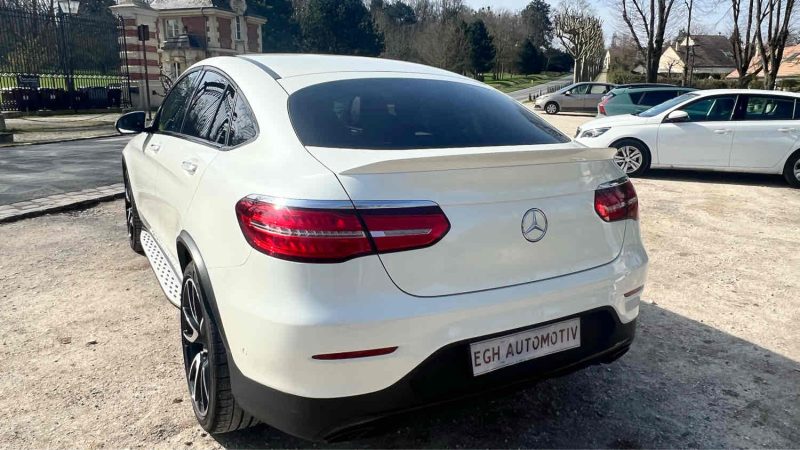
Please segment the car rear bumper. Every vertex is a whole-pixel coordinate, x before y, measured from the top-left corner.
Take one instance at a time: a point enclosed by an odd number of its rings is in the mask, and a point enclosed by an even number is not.
[[[612,362],[624,354],[632,343],[635,333],[636,319],[623,324],[612,307],[604,307],[547,322],[452,343],[436,351],[403,378],[386,388],[373,393],[337,398],[312,398],[289,394],[263,385],[243,375],[233,363],[231,373],[231,382],[234,396],[244,409],[274,427],[293,435],[312,440],[340,440],[354,437],[370,427],[371,423],[382,418],[427,406],[480,395],[501,394],[505,391],[518,389],[537,381],[563,375],[593,364]],[[582,343],[580,347],[548,355],[477,376],[473,376],[470,358],[470,344],[487,339],[542,326],[575,317],[580,317]]]
[[[242,266],[208,269],[229,356],[244,376],[260,384],[285,393],[307,398],[341,398],[373,393],[386,389],[405,377],[437,351],[451,344],[572,316],[601,307],[610,307],[621,323],[629,323],[638,316],[641,291],[636,291],[645,284],[648,259],[640,240],[638,222],[631,221],[626,227],[624,243],[617,258],[602,266],[563,276],[508,287],[430,298],[414,297],[398,289],[375,256],[360,257],[340,264],[299,264],[254,253]],[[377,349],[398,347],[393,353],[379,356],[337,360],[315,360],[314,355]]]

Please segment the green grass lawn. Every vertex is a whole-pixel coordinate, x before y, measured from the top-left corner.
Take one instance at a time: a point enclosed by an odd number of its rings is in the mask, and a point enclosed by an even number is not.
[[[484,74],[484,82],[503,92],[510,92],[530,87],[541,84],[563,77],[567,73],[559,72],[544,72],[539,74],[525,75],[521,75],[503,74],[500,79],[495,79],[493,74]]]

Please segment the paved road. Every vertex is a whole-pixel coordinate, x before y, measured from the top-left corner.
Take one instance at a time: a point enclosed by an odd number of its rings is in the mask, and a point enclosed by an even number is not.
[[[508,93],[508,95],[516,100],[520,101],[528,99],[529,94],[533,94],[535,95],[540,91],[545,91],[546,93],[547,88],[552,86],[563,85],[564,83],[571,82],[573,75],[569,74],[561,78],[542,84],[528,88]]]
[[[121,152],[130,137],[120,136],[118,137],[91,139],[57,143],[0,148],[0,206],[22,201],[45,197],[50,195],[121,183]]]

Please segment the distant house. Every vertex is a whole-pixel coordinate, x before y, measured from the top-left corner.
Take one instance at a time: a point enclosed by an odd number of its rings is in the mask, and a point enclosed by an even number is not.
[[[780,64],[776,78],[778,82],[791,79],[800,79],[800,45],[784,47],[783,57]],[[756,55],[751,62],[748,72],[750,74],[757,72],[756,78],[764,79],[764,75],[761,69],[761,63],[760,56]],[[739,75],[737,70],[733,70],[726,78],[738,78]]]
[[[147,77],[150,81],[150,88],[156,95],[152,97],[152,106],[157,106],[164,94],[163,81],[174,80],[186,69],[202,59],[218,56],[261,52],[262,44],[261,27],[267,19],[248,13],[246,0],[153,0],[149,5],[141,0],[119,0],[117,5],[111,7],[112,11],[124,18],[126,40],[125,53],[132,81],[138,84],[138,91],[142,91],[146,63],[142,57],[143,49],[147,59]],[[138,25],[148,25],[151,37],[143,48],[137,37]],[[143,107],[143,96],[137,95],[133,100],[135,106]]]
[[[667,48],[662,54],[659,61],[659,75],[675,75],[682,74],[687,63],[685,60],[687,44],[689,48],[689,56],[688,65],[694,77],[712,78],[721,78],[726,76],[736,67],[729,39],[720,35],[695,35],[688,39],[684,39]]]

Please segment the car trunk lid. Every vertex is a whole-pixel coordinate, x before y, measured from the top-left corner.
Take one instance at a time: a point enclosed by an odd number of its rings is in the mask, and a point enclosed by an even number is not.
[[[308,147],[312,155],[334,172],[353,201],[424,200],[437,202],[450,222],[451,228],[441,241],[429,247],[415,250],[381,254],[380,258],[388,274],[398,287],[409,294],[426,297],[477,291],[531,282],[586,270],[612,261],[621,250],[626,221],[606,223],[598,217],[593,206],[595,188],[622,175],[610,159],[614,150],[586,148],[574,143],[548,145],[477,148],[408,150],[372,150]]]

